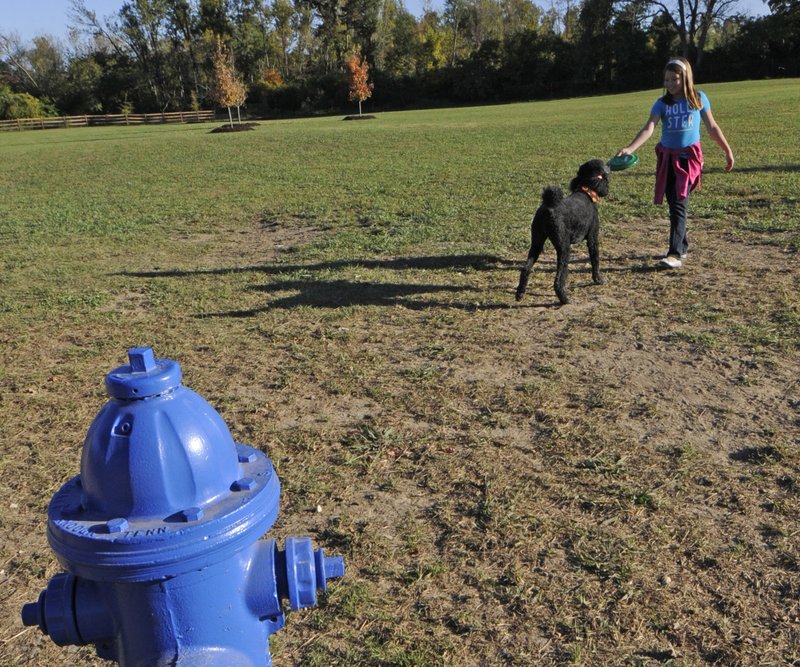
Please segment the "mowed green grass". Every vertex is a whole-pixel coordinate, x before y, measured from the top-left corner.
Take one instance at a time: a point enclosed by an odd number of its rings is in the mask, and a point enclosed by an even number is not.
[[[517,223],[535,206],[542,184],[567,181],[579,162],[591,157],[609,157],[632,138],[647,116],[657,90],[635,94],[500,106],[380,114],[376,120],[344,123],[339,117],[265,122],[255,131],[231,135],[209,133],[206,125],[160,126],[0,134],[4,165],[0,182],[0,221],[3,237],[24,241],[44,235],[53,240],[98,237],[125,240],[146,232],[152,240],[168,237],[178,225],[214,231],[221,225],[236,224],[258,215],[307,216],[346,227],[365,217],[392,226],[392,239],[372,239],[374,251],[407,247],[422,242],[452,241],[506,248],[510,239],[518,246],[524,231]],[[799,95],[796,80],[702,86],[711,98],[713,109],[737,154],[737,171],[729,177],[721,175],[722,153],[706,138],[709,196],[700,211],[720,218],[747,212],[747,222],[780,226],[794,195],[792,184],[796,175]],[[648,198],[655,139],[641,149],[642,164],[615,180],[615,197],[607,204],[611,218],[639,214]],[[772,197],[770,211],[746,209],[748,196]]]
[[[209,125],[82,129],[0,134],[0,552],[1,665],[96,664],[91,648],[60,648],[19,624],[18,613],[59,569],[45,539],[46,507],[53,493],[79,469],[82,438],[105,399],[103,376],[140,343],[182,363],[186,383],[218,408],[237,439],[261,448],[273,459],[284,489],[274,537],[309,533],[327,552],[344,554],[349,571],[317,609],[293,613],[272,641],[276,665],[636,665],[789,664],[798,659],[797,613],[800,491],[797,384],[800,133],[798,80],[702,85],[738,159],[735,172],[724,174],[722,152],[705,137],[706,175],[692,206],[693,255],[682,273],[648,271],[666,240],[665,208],[652,206],[653,140],[640,151],[641,164],[612,178],[611,196],[601,204],[604,287],[588,287],[582,247],[572,272],[575,305],[553,309],[551,248],[536,271],[524,303],[512,301],[518,266],[527,249],[530,219],[545,184],[567,184],[581,161],[609,157],[634,137],[659,92],[498,106],[378,114],[374,120],[347,123],[336,117],[263,122],[252,132],[211,135]]]

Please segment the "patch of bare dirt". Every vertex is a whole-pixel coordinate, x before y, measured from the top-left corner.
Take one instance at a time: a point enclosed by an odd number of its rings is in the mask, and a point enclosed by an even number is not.
[[[251,122],[238,123],[222,125],[210,130],[210,133],[231,133],[255,130],[259,125],[259,123]]]

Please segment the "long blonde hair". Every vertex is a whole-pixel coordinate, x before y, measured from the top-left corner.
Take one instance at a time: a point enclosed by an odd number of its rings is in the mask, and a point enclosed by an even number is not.
[[[682,57],[671,57],[665,67],[665,72],[670,71],[680,75],[683,88],[683,94],[691,109],[700,109],[702,105],[700,101],[699,95],[694,85],[692,67],[688,60]],[[665,94],[662,99],[666,104],[672,104],[674,101],[671,94],[665,91]]]

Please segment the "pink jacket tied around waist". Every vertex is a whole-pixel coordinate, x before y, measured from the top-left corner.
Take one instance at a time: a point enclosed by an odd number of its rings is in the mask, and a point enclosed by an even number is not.
[[[665,195],[669,171],[668,166],[672,164],[675,175],[675,187],[678,200],[685,199],[690,192],[700,185],[704,161],[701,146],[699,142],[684,148],[673,149],[665,148],[660,142],[655,148],[657,158],[654,203],[661,204]],[[688,163],[685,169],[680,163],[680,156],[688,156]]]

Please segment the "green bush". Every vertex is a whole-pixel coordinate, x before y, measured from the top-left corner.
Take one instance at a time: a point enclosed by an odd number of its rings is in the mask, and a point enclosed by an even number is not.
[[[0,119],[7,120],[7,119],[32,118],[55,115],[55,111],[52,105],[46,100],[41,100],[27,93],[14,93],[11,89],[6,86],[0,86]]]

